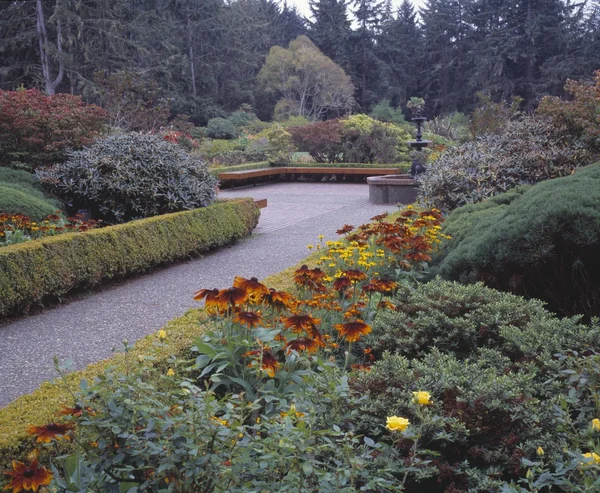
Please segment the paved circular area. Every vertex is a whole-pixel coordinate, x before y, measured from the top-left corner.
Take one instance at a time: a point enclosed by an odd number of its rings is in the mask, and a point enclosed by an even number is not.
[[[337,238],[335,231],[347,223],[355,226],[368,221],[373,216],[396,208],[389,205],[373,205],[368,202],[368,186],[363,184],[311,183],[292,182],[221,191],[220,197],[251,197],[268,200],[268,208],[262,209],[259,224],[252,236],[237,243],[196,259],[157,271],[35,315],[14,321],[0,326],[0,408],[20,395],[34,390],[43,381],[55,377],[52,361],[54,354],[62,359],[72,357],[75,368],[83,368],[89,363],[109,357],[114,347],[119,347],[124,338],[131,342],[159,329],[169,320],[181,315],[188,309],[198,305],[192,299],[193,292],[204,287],[229,287],[236,275],[263,278],[297,263],[308,254],[306,245],[317,242],[317,236],[322,233],[327,240]]]

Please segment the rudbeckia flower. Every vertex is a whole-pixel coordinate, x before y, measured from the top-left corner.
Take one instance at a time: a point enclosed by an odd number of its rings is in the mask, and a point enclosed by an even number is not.
[[[306,351],[309,353],[315,352],[324,344],[316,340],[308,338],[301,337],[287,343],[285,347],[286,352],[296,351],[297,352]]]
[[[75,417],[81,417],[84,411],[84,410],[90,415],[95,415],[95,412],[89,407],[82,408],[81,406],[77,405],[71,408],[67,407],[63,407],[63,409],[57,414],[62,415],[69,415]]]
[[[292,329],[292,331],[298,333],[302,331],[307,331],[311,329],[320,323],[320,319],[316,318],[309,314],[295,314],[282,319],[283,324],[286,329]]]
[[[348,342],[355,342],[359,340],[361,336],[366,335],[371,332],[372,328],[361,320],[339,324],[335,324],[334,326],[341,336],[344,336]]]
[[[219,290],[215,288],[213,289],[202,289],[194,293],[194,300],[200,300],[205,299],[205,308],[210,311],[219,308],[219,300],[218,302]]]
[[[277,291],[271,287],[268,293],[263,297],[262,301],[266,304],[275,308],[292,308],[295,303],[294,297],[290,294],[286,292],[282,291]]]
[[[248,294],[259,299],[264,295],[268,294],[269,290],[264,284],[260,283],[256,277],[251,277],[250,279],[246,279],[237,275],[234,279],[233,286],[247,291]]]
[[[217,302],[220,309],[225,310],[230,306],[233,308],[234,307],[245,303],[248,298],[248,292],[244,289],[236,287],[231,287],[226,289],[220,290],[217,298]]]
[[[246,352],[241,356],[245,357],[254,357],[254,359],[261,362],[261,369],[267,372],[267,373],[272,379],[275,375],[276,370],[277,371],[279,367],[279,363],[275,357],[271,352],[270,347],[266,347],[258,350],[254,350]]]
[[[27,432],[31,435],[37,435],[36,441],[39,442],[47,443],[54,439],[58,440],[63,439],[68,440],[71,438],[67,435],[74,427],[74,425],[69,423],[62,424],[56,423],[52,423],[42,426],[28,426]]]
[[[255,312],[241,311],[236,314],[233,320],[235,322],[248,326],[249,328],[253,328],[263,321],[261,315]]]
[[[346,224],[343,227],[335,232],[339,235],[340,235],[351,232],[354,228],[354,226]]]
[[[351,286],[351,282],[349,278],[345,276],[341,276],[334,281],[333,286],[335,290],[340,291],[347,288]]]
[[[40,467],[38,460],[38,452],[36,449],[30,456],[31,463],[27,465],[19,461],[12,461],[13,470],[5,473],[12,478],[9,483],[5,486],[5,489],[12,489],[12,493],[18,493],[22,491],[32,491],[37,492],[40,487],[49,485],[54,475],[46,467]]]
[[[352,269],[344,272],[343,271],[343,275],[349,279],[351,281],[361,281],[365,279],[366,279],[366,274],[360,270]]]

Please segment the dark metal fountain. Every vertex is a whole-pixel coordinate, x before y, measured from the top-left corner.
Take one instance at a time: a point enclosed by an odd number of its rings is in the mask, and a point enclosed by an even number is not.
[[[425,158],[421,153],[422,149],[428,146],[432,141],[422,139],[422,125],[427,119],[421,116],[422,104],[416,104],[413,109],[415,117],[411,119],[417,126],[417,132],[415,140],[406,143],[418,153],[413,159],[411,167],[410,174],[401,174],[372,177],[367,178],[367,182],[369,186],[369,198],[370,202],[378,204],[409,204],[415,202],[418,192],[418,183],[414,180],[417,175],[424,172],[425,168],[424,164]]]

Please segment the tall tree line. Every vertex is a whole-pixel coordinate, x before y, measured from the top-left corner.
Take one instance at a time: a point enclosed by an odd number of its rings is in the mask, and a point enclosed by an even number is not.
[[[566,79],[591,77],[593,70],[600,68],[600,0],[427,0],[418,13],[409,0],[393,10],[390,0],[310,0],[311,20],[306,20],[284,1],[266,0],[29,0],[25,1],[0,1],[0,88],[37,87],[45,91],[81,94],[90,102],[99,101],[98,79],[123,71],[133,72],[156,84],[174,114],[185,113],[198,123],[234,110],[243,104],[251,104],[262,118],[269,118],[275,103],[258,89],[257,76],[271,46],[285,46],[301,34],[307,34],[325,55],[329,56],[350,75],[356,88],[357,109],[367,111],[377,102],[387,98],[394,106],[403,106],[411,96],[424,97],[430,114],[453,111],[469,111],[475,103],[477,91],[485,91],[498,100],[520,95],[529,109],[545,94],[559,94]]]

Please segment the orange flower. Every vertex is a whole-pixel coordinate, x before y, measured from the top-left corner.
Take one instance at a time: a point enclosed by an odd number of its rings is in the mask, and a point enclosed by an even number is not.
[[[341,273],[351,281],[361,281],[365,279],[366,279],[366,274],[360,270],[352,269]]]
[[[262,301],[267,304],[275,308],[292,308],[294,305],[294,297],[288,293],[283,291],[277,291],[271,287],[268,293],[263,297]]]
[[[213,289],[202,289],[194,293],[194,300],[200,300],[205,299],[205,307],[207,310],[218,309],[219,305],[218,298],[219,290],[215,288]]]
[[[81,417],[84,411],[84,410],[90,415],[95,415],[95,412],[89,407],[82,408],[81,406],[77,405],[71,408],[67,407],[63,407],[63,409],[57,414],[62,415],[69,415],[75,417]]]
[[[42,426],[28,426],[27,432],[31,435],[37,435],[36,441],[47,443],[54,439],[58,440],[63,439],[68,440],[71,438],[66,434],[75,427],[74,425],[69,423],[62,424],[56,423],[52,423]]]
[[[377,286],[379,286],[380,291],[386,293],[392,292],[394,290],[398,287],[397,283],[391,280],[385,279],[377,279],[373,281]]]
[[[351,281],[348,277],[344,276],[341,276],[334,281],[333,286],[335,290],[340,291],[347,288],[351,286]]]
[[[286,343],[285,349],[288,353],[292,351],[300,352],[302,351],[306,351],[310,353],[315,352],[324,344],[318,340],[307,338],[301,337]]]
[[[394,304],[387,300],[383,300],[379,302],[378,307],[384,309],[395,310],[396,308],[396,306]]]
[[[345,224],[342,228],[336,231],[337,234],[340,235],[351,232],[354,228],[352,225]]]
[[[375,216],[371,218],[371,221],[380,221],[388,217],[389,213],[386,212]]]
[[[310,330],[320,323],[320,319],[316,318],[309,314],[296,314],[283,318],[282,320],[286,329],[290,329],[291,328],[293,332],[298,333],[302,331],[302,330],[306,331]]]
[[[366,335],[371,332],[372,328],[361,320],[356,320],[358,321],[343,323],[345,324],[335,324],[334,326],[341,336],[344,336],[348,342],[355,342],[359,340],[361,336]]]
[[[40,486],[45,486],[49,485],[54,475],[46,467],[40,467],[38,460],[38,452],[36,449],[30,456],[31,463],[27,466],[22,462],[18,461],[12,461],[13,470],[5,473],[13,478],[9,482],[4,489],[12,489],[12,493],[18,493],[22,491],[32,491],[37,492]]]
[[[270,347],[266,347],[258,350],[253,350],[243,354],[242,357],[248,357],[253,356],[257,361],[261,361],[261,369],[267,372],[267,373],[272,379],[275,375],[276,370],[277,371],[279,367],[279,363],[275,357],[271,352]]]
[[[261,315],[255,312],[241,311],[236,314],[233,321],[241,324],[246,325],[250,328],[252,328],[256,326],[263,321]]]
[[[231,287],[220,291],[217,297],[217,301],[221,309],[226,310],[229,306],[234,307],[237,305],[243,304],[247,300],[248,296],[248,292],[244,289],[236,287]]]
[[[260,299],[264,295],[269,294],[269,289],[264,284],[260,283],[256,277],[251,277],[250,279],[246,279],[237,275],[234,279],[233,286],[247,291],[248,295],[255,296]]]

